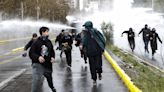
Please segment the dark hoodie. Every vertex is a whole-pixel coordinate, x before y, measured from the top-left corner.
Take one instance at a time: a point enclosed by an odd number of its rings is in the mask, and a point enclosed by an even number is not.
[[[83,26],[85,26],[86,30],[87,29],[84,36],[82,40],[82,43],[86,49],[87,55],[88,57],[93,56],[95,56],[99,54],[102,54],[103,50],[104,52],[105,46],[105,38],[104,37],[97,29],[93,28],[93,25],[91,21],[86,22]]]
[[[38,56],[43,56],[45,60],[45,62],[41,64],[46,68],[52,70],[52,68],[51,57],[55,58],[55,54],[52,43],[51,42],[48,38],[45,39],[44,37],[40,36],[35,42],[35,44],[34,42],[29,52],[29,55],[32,61],[32,63],[40,63],[38,59],[40,57]]]

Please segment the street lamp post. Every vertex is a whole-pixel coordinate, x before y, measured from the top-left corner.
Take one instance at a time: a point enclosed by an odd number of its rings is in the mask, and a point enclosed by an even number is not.
[[[152,0],[152,11],[154,11],[154,0]]]
[[[38,4],[39,4],[39,1],[37,0],[37,8],[36,6],[37,14],[37,20],[39,20],[40,14],[40,8]]]
[[[24,5],[22,1],[21,3],[21,17],[22,21],[24,17]]]

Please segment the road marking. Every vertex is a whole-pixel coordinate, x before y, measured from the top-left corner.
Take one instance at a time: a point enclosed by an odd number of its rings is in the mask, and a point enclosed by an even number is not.
[[[1,58],[5,56],[7,56],[13,53],[9,52],[8,52],[2,55],[0,55],[0,59]]]
[[[21,51],[25,48],[23,47],[19,47],[11,50],[13,51],[11,52],[16,52]]]
[[[13,49],[9,52],[6,53],[2,55],[0,55],[0,59],[1,58],[5,56],[12,55],[10,54],[16,53],[20,51],[23,51],[24,47],[19,47],[14,49]],[[57,38],[53,38],[51,40],[53,41]]]
[[[32,37],[26,37],[24,38],[20,38],[14,39],[4,40],[0,40],[0,44],[3,44],[8,42],[17,41],[29,39]]]
[[[2,55],[0,55],[0,58],[2,58],[6,56],[10,55],[14,53],[17,53],[19,51],[23,51],[24,47],[18,47],[20,48],[13,49],[9,52],[6,53]]]
[[[20,56],[19,56],[6,60],[0,62],[0,65],[11,62],[20,58]]]
[[[16,73],[12,76],[5,80],[0,83],[0,90],[7,85],[10,81],[19,76],[26,71],[26,69],[22,69]]]

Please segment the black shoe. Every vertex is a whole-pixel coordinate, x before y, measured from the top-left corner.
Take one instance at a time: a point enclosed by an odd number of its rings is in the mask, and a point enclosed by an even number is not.
[[[99,75],[99,80],[102,80],[102,76],[100,72],[98,75]]]
[[[83,58],[84,57],[81,53],[81,58]]]
[[[60,54],[60,58],[62,58],[62,54]]]
[[[85,64],[87,64],[87,61],[85,59]]]
[[[53,87],[52,92],[56,92],[56,89],[54,88]]]

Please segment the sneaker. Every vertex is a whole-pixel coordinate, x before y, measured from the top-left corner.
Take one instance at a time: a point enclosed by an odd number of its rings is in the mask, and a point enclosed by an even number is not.
[[[97,84],[96,80],[93,80],[93,85],[97,85]]]
[[[62,54],[60,54],[60,58],[62,58]]]
[[[67,65],[68,68],[71,68],[71,65]]]
[[[56,92],[56,89],[54,88],[53,87],[52,92]]]

